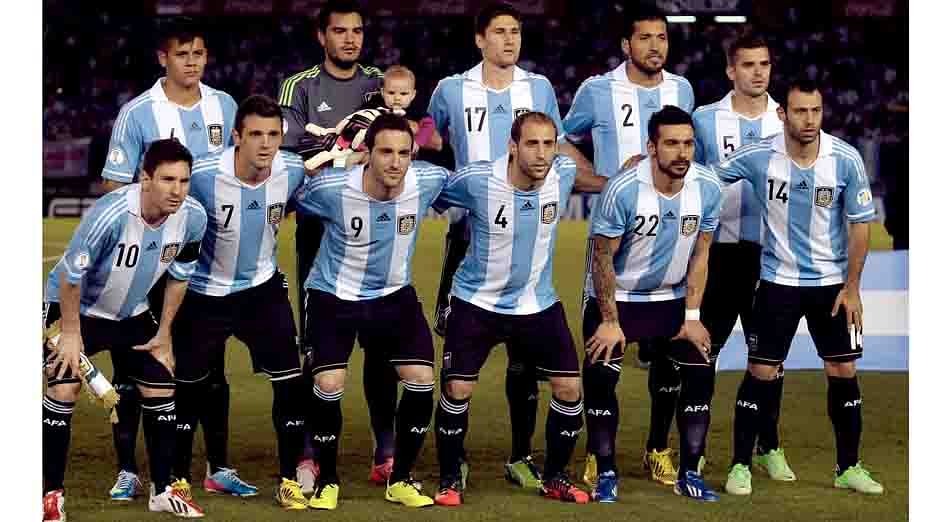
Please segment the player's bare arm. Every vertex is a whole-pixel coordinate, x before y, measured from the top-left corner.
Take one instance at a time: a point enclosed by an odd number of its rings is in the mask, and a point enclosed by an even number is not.
[[[70,369],[72,377],[79,375],[79,356],[84,350],[80,327],[80,304],[81,284],[71,284],[67,279],[64,272],[59,277],[60,291],[59,302],[61,313],[61,337],[53,352],[50,356],[51,362],[49,366],[49,372],[53,372],[57,380],[62,380]]]
[[[709,251],[712,240],[712,232],[700,232],[690,259],[687,276],[687,289],[686,302],[687,316],[681,330],[673,339],[683,339],[692,343],[708,363],[711,344],[710,337],[708,332],[700,320],[699,313],[702,302],[708,274],[709,256]]]
[[[587,341],[586,350],[594,364],[602,356],[605,362],[610,361],[614,347],[620,343],[623,348],[627,342],[619,323],[615,295],[616,281],[612,258],[613,252],[617,251],[621,242],[621,236],[612,239],[598,234],[592,237],[593,249],[591,266],[593,283],[597,301],[602,320],[595,334]]]
[[[861,275],[869,249],[870,233],[871,229],[869,223],[854,223],[849,225],[848,240],[848,253],[847,280],[845,285],[838,295],[832,311],[833,316],[837,315],[841,306],[845,307],[847,322],[850,329],[855,325],[861,332],[863,323],[862,318],[863,310],[860,295],[860,285]]]
[[[170,372],[174,372],[175,364],[172,346],[171,327],[183,299],[188,286],[188,281],[182,281],[168,277],[164,296],[164,300],[158,332],[150,341],[143,345],[134,346],[135,350],[149,351],[153,357],[167,368]]]
[[[596,175],[590,171],[587,172],[581,169],[577,166],[576,175],[574,181],[574,189],[579,192],[596,193],[600,193],[603,189],[608,181],[607,177]]]
[[[564,140],[558,144],[558,152],[566,155],[573,159],[577,166],[577,174],[582,173],[590,175],[594,175],[594,166],[579,150],[576,146],[569,142]]]

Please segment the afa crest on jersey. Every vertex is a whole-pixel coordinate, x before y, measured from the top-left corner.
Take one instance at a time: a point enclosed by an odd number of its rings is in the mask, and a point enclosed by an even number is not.
[[[815,192],[815,204],[821,207],[828,208],[832,207],[834,190],[832,187],[816,187]]]
[[[277,203],[268,206],[267,213],[267,219],[268,223],[274,225],[278,225],[282,220],[285,207],[284,203]]]
[[[222,125],[218,124],[209,124],[208,127],[208,131],[209,141],[211,145],[217,147],[223,145],[223,131]]]
[[[518,108],[513,110],[514,119],[515,119],[528,112],[530,112],[530,109],[526,108]]]
[[[397,232],[402,235],[407,235],[411,233],[415,229],[416,225],[416,214],[409,214],[398,217]]]
[[[551,202],[544,205],[541,210],[541,222],[544,224],[552,224],[556,220],[557,214],[557,202]]]
[[[697,232],[699,227],[700,215],[688,215],[681,218],[681,225],[680,229],[681,235],[686,236],[690,236]]]
[[[182,243],[170,243],[163,247],[160,259],[162,263],[168,263],[172,261],[178,254]]]

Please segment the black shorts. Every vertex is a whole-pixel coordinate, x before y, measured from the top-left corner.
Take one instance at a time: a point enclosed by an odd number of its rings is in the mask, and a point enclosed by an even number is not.
[[[356,301],[343,300],[330,293],[308,288],[306,295],[306,325],[303,350],[307,353],[305,370],[314,375],[322,371],[346,368],[357,337],[361,347],[372,356],[382,357],[394,366],[409,365],[422,365],[433,367],[435,355],[432,338],[421,304],[413,287],[406,286],[390,294],[373,299]]]
[[[135,383],[145,387],[161,389],[173,389],[174,385],[172,373],[148,352],[133,350],[134,346],[146,344],[157,334],[158,326],[152,314],[148,311],[136,316],[118,321],[81,315],[80,320],[81,335],[85,354],[90,357],[104,350],[110,351],[115,372],[125,376]],[[45,332],[59,331],[59,322],[61,315],[59,303],[45,303],[43,311],[43,324]],[[48,386],[80,382],[79,378],[68,371],[62,379],[48,377],[47,382]],[[43,350],[43,362],[50,355],[51,351],[44,345]]]
[[[448,328],[444,346],[442,379],[446,381],[453,379],[475,381],[492,348],[502,342],[512,345],[517,357],[534,365],[540,376],[548,377],[579,376],[578,358],[574,342],[567,323],[562,303],[558,302],[538,313],[527,315],[507,315],[489,311],[452,296]]]
[[[198,382],[204,380],[215,366],[220,353],[224,353],[226,341],[232,335],[243,341],[250,351],[255,372],[267,374],[273,380],[282,380],[301,375],[296,338],[296,328],[289,299],[287,283],[282,273],[277,272],[267,281],[257,286],[224,296],[208,296],[188,290],[173,325],[173,339],[176,361],[176,379],[183,382]]]
[[[847,324],[845,311],[842,307],[836,316],[830,317],[838,292],[843,288],[842,284],[817,287],[798,287],[781,285],[761,280],[756,293],[754,308],[754,332],[749,337],[749,362],[759,364],[778,366],[787,358],[792,341],[802,317],[806,317],[808,329],[819,355],[823,360],[833,362],[846,362],[856,360],[862,356],[862,349],[853,349]]]
[[[755,289],[759,280],[761,251],[760,245],[746,241],[735,243],[712,243],[709,254],[709,269],[701,311],[701,319],[710,334],[713,346],[722,347],[728,340],[740,315],[746,337],[752,330],[752,311]]]
[[[709,365],[695,347],[687,341],[671,341],[672,337],[678,334],[685,320],[685,298],[679,298],[665,301],[616,302],[620,326],[628,342],[635,341],[642,341],[642,346],[652,353],[645,354],[649,361],[653,359],[653,353],[659,351],[678,364],[687,365]],[[583,336],[584,344],[593,336],[601,322],[601,315],[596,299],[591,297],[587,299],[583,317]],[[615,346],[609,362],[620,370],[620,362],[624,357],[623,347]],[[584,365],[590,364],[589,355],[585,356]],[[715,352],[709,356],[714,361],[719,352]]]

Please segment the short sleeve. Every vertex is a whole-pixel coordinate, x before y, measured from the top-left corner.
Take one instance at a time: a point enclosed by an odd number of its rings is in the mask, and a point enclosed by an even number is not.
[[[875,217],[876,213],[869,182],[862,159],[854,149],[848,154],[844,154],[840,159],[840,165],[846,174],[845,207],[848,223],[860,223],[872,221]]]
[[[207,228],[207,215],[203,206],[193,199],[186,199],[187,214],[185,244],[168,269],[169,275],[177,280],[187,281],[195,270],[198,260],[201,244]]]
[[[599,197],[597,204],[593,207],[590,228],[590,236],[600,235],[611,238],[621,237],[626,233],[630,225],[631,213],[628,208],[624,197],[628,190],[619,183],[607,183]]]
[[[473,201],[472,192],[471,187],[481,175],[477,169],[473,169],[472,166],[467,166],[448,177],[444,186],[439,196],[433,206],[440,211],[453,207],[469,208]]]
[[[436,127],[441,134],[445,133],[449,126],[450,120],[448,106],[445,96],[445,80],[441,80],[432,94],[430,100],[427,112],[432,119]]]
[[[590,82],[588,79],[580,86],[575,95],[569,111],[563,121],[563,127],[567,135],[582,135],[591,131],[594,123],[594,105],[591,90]]]
[[[142,159],[144,151],[144,137],[138,121],[134,117],[134,113],[129,110],[129,103],[120,112],[113,128],[109,144],[107,157],[101,176],[107,179],[123,183],[132,183],[136,171]]]

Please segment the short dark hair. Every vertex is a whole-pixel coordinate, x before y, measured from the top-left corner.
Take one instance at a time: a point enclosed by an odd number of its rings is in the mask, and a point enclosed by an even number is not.
[[[354,0],[328,0],[325,4],[319,11],[316,18],[316,24],[318,31],[325,33],[328,27],[332,13],[347,14],[356,13],[364,20],[364,12],[358,1]]]
[[[688,125],[692,126],[692,118],[690,114],[678,107],[671,105],[665,105],[662,109],[651,116],[648,123],[648,133],[650,140],[656,144],[660,136],[660,126],[665,125]]]
[[[501,16],[509,16],[521,23],[521,15],[520,11],[508,3],[499,1],[486,4],[477,14],[475,20],[475,32],[479,35],[483,35],[494,18]]]
[[[622,38],[626,39],[630,39],[634,32],[635,24],[642,21],[663,21],[666,27],[667,19],[665,13],[656,7],[656,5],[642,3],[634,10],[626,13],[623,17],[622,34]]]
[[[204,29],[193,19],[188,17],[177,17],[165,21],[160,25],[157,31],[158,36],[157,47],[160,51],[168,52],[170,43],[173,39],[177,40],[180,45],[192,42],[197,38],[201,38],[203,42],[206,41]]]
[[[395,115],[390,113],[382,113],[373,120],[366,133],[364,141],[369,150],[373,150],[377,134],[386,130],[391,130],[405,132],[410,136],[412,144],[414,138],[413,133],[407,121],[404,117]]]
[[[727,63],[732,66],[735,62],[738,51],[742,49],[754,49],[767,48],[769,55],[769,59],[773,61],[773,54],[767,41],[761,34],[746,31],[736,38],[730,45],[727,52]]]
[[[246,98],[238,107],[235,118],[235,129],[240,133],[243,129],[243,122],[247,115],[255,115],[266,118],[276,117],[280,119],[282,125],[283,116],[281,106],[274,100],[268,96],[260,94],[255,94]]]
[[[557,129],[556,124],[550,116],[542,112],[534,111],[526,112],[517,117],[514,121],[511,128],[510,135],[513,142],[518,144],[520,143],[523,127],[528,121],[535,123],[548,124],[553,127],[555,136],[557,133]]]
[[[786,111],[788,108],[788,99],[791,92],[796,90],[805,93],[811,93],[815,91],[822,93],[820,84],[815,80],[803,73],[802,73],[789,80],[784,88],[783,95],[779,101],[782,108]]]
[[[175,138],[168,138],[159,140],[152,142],[144,155],[142,170],[152,177],[160,165],[179,162],[185,162],[191,172],[193,159],[191,154],[188,149]]]

